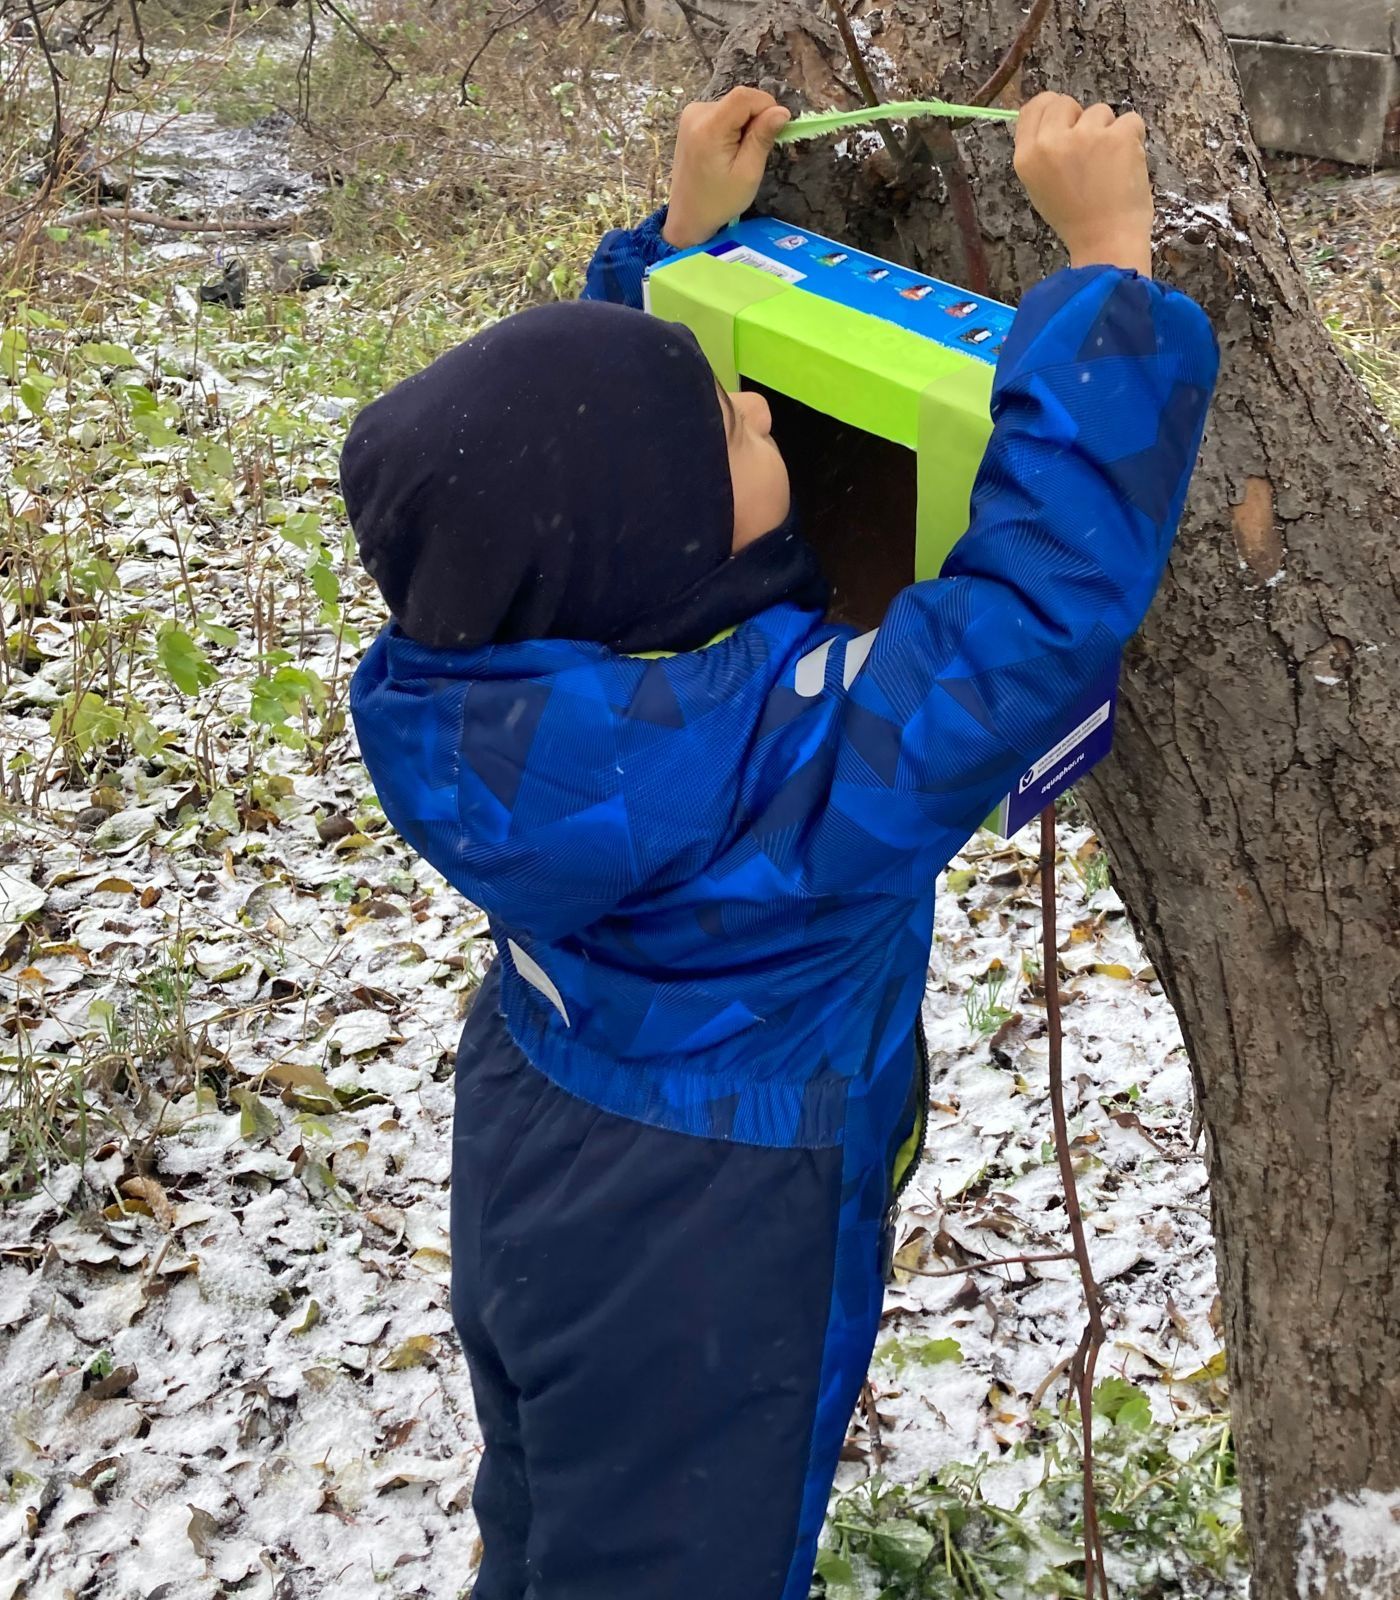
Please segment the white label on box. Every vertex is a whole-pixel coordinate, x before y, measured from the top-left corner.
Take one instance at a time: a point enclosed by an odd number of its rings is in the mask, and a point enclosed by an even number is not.
[[[1093,732],[1107,721],[1112,708],[1112,701],[1107,701],[1098,708],[1075,729],[1064,737],[1053,749],[1039,759],[1021,778],[1017,792],[1023,792],[1034,784]]]
[[[750,265],[790,283],[802,282],[806,275],[788,264],[764,255],[748,246],[735,244],[715,253],[718,259]]]

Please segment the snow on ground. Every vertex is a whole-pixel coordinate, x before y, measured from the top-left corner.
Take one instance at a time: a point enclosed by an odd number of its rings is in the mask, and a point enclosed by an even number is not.
[[[1383,1494],[1373,1490],[1364,1490],[1354,1495],[1335,1499],[1304,1517],[1296,1573],[1297,1590],[1302,1600],[1324,1600],[1341,1582],[1351,1600],[1385,1600],[1400,1588],[1400,1493]]]

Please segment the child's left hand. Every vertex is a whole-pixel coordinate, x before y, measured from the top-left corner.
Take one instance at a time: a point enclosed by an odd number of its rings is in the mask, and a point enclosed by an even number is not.
[[[667,220],[662,235],[674,248],[683,249],[702,243],[753,203],[777,134],[791,116],[771,95],[755,88],[738,87],[716,102],[695,102],[685,107],[680,119]]]

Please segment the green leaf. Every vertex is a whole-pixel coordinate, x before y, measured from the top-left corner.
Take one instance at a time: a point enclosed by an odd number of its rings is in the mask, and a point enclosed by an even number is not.
[[[160,630],[157,637],[157,656],[163,670],[181,693],[191,696],[215,680],[217,673],[202,649],[186,631],[172,623],[166,623]]]
[[[48,396],[55,386],[56,381],[51,375],[31,370],[19,385],[19,394],[27,408],[36,415],[44,409]]]
[[[1018,111],[992,107],[974,107],[934,100],[887,103],[852,111],[838,111],[808,114],[794,118],[779,131],[776,142],[782,145],[880,121],[907,121],[922,118],[980,119],[1007,122],[1016,121]]]
[[[121,712],[111,706],[96,692],[88,691],[75,703],[71,694],[54,710],[50,724],[51,732],[56,739],[62,739],[67,725],[69,736],[81,755],[85,755],[95,747],[110,743],[122,735],[124,719]]]
[[[287,723],[307,700],[318,706],[324,702],[325,686],[314,673],[284,665],[271,675],[258,678],[253,684],[250,711],[253,721],[277,728]]]
[[[1144,1392],[1132,1383],[1118,1377],[1110,1377],[1100,1382],[1093,1391],[1093,1409],[1112,1423],[1134,1431],[1143,1431],[1149,1427],[1152,1420],[1150,1404]]]
[[[128,368],[138,367],[139,362],[132,352],[122,346],[111,343],[97,341],[79,346],[77,352],[80,358],[92,365],[101,367]]]
[[[200,631],[210,642],[220,647],[229,648],[235,646],[238,642],[239,636],[236,631],[220,624],[202,621],[200,625]]]
[[[142,410],[133,413],[131,420],[133,428],[139,433],[153,446],[164,446],[176,442],[179,436],[168,424],[159,410],[147,411]]]
[[[948,870],[945,880],[947,891],[954,896],[959,896],[967,892],[976,881],[976,871],[971,869]]]
[[[891,1521],[878,1526],[871,1534],[871,1553],[885,1571],[901,1575],[911,1575],[919,1571],[934,1549],[934,1538],[931,1532],[918,1523],[906,1521]]]
[[[815,1565],[816,1574],[825,1582],[826,1600],[861,1600],[861,1595],[856,1583],[855,1573],[849,1561],[832,1550],[824,1549],[818,1552]]]
[[[238,812],[236,799],[232,792],[226,789],[217,791],[210,800],[207,809],[207,816],[213,825],[229,835],[240,832],[242,825]]]
[[[307,573],[313,589],[319,599],[328,604],[337,603],[340,597],[340,584],[337,575],[328,564],[322,562],[314,564]]]
[[[232,1089],[231,1098],[240,1107],[240,1137],[249,1144],[262,1143],[280,1131],[280,1123],[275,1113],[256,1092],[245,1084]]]
[[[13,383],[18,377],[20,370],[28,349],[28,337],[24,329],[17,326],[10,326],[0,336],[0,375]]]
[[[319,513],[315,511],[299,511],[289,515],[279,530],[284,538],[299,548],[309,551],[317,541],[320,522]]]
[[[947,1362],[962,1363],[963,1356],[959,1342],[954,1338],[930,1339],[916,1347],[918,1360],[923,1364],[930,1365]]]
[[[932,1365],[951,1362],[960,1363],[963,1357],[960,1345],[956,1339],[945,1338],[914,1341],[889,1340],[876,1351],[876,1358],[889,1363],[898,1374],[909,1364]]]
[[[313,1298],[308,1299],[299,1322],[289,1330],[294,1334],[302,1334],[310,1331],[320,1321],[320,1308],[318,1302]]]
[[[380,1364],[381,1370],[392,1371],[405,1370],[423,1365],[435,1358],[438,1340],[432,1335],[416,1335],[405,1338]]]

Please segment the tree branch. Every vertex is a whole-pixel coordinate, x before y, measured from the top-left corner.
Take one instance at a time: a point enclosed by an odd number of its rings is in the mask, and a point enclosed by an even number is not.
[[[881,104],[881,98],[876,90],[858,41],[855,36],[843,0],[828,0],[859,89],[867,105],[873,107]],[[881,120],[874,125],[890,154],[901,164],[905,161],[905,151],[889,122]]]
[[[700,14],[687,0],[674,0],[677,7],[681,12],[693,43],[708,72],[714,73],[714,61],[702,40],[695,17]]]
[[[370,104],[375,107],[381,103],[395,84],[402,81],[403,73],[379,44],[365,33],[352,16],[333,0],[317,0],[317,4],[349,31],[352,35],[376,60],[387,76],[380,90]]]
[[[53,57],[35,0],[27,0],[31,21],[48,69],[54,105],[54,116],[50,139],[50,156],[42,187],[35,203],[35,208],[41,206],[53,189],[59,177],[63,139],[63,111],[61,86],[64,80]]]
[[[1036,0],[1031,11],[1016,38],[993,73],[966,103],[978,106],[990,105],[1008,84],[1020,66],[1039,33],[1042,24],[1050,8],[1051,0]]]
[[[129,13],[136,40],[137,52],[137,62],[136,69],[138,76],[144,78],[150,75],[152,65],[146,54],[146,43],[138,9],[138,0],[128,0]]]
[[[1053,802],[1041,814],[1041,881],[1044,984],[1047,1014],[1050,1096],[1056,1154],[1087,1313],[1086,1325],[1070,1366],[1071,1386],[1078,1393],[1083,1441],[1083,1515],[1086,1600],[1094,1600],[1096,1585],[1103,1600],[1109,1600],[1096,1498],[1093,1465],[1093,1382],[1098,1353],[1106,1338],[1102,1317],[1101,1298],[1090,1260],[1069,1139],[1063,1087],[1063,1041],[1056,928],[1056,817]]]
[[[540,10],[549,0],[534,0],[528,6],[508,12],[494,23],[463,69],[460,78],[460,104],[469,104],[468,92],[471,73],[485,52],[498,36],[508,28]]]

